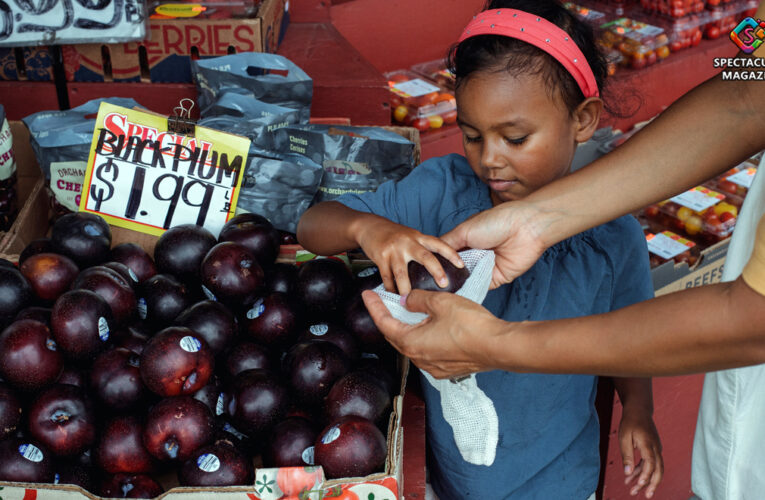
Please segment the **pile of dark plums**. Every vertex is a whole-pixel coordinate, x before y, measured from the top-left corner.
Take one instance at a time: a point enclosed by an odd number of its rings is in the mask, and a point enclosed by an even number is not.
[[[65,214],[55,222],[50,237],[31,242],[20,255],[18,266],[0,261],[0,419],[0,481],[73,483],[101,496],[151,498],[164,491],[157,479],[177,476],[177,483],[187,486],[252,485],[254,463],[267,467],[322,465],[328,478],[364,476],[384,469],[391,398],[399,390],[396,356],[374,325],[360,298],[360,290],[380,283],[379,275],[354,277],[342,261],[321,258],[296,266],[276,262],[281,236],[264,217],[245,213],[229,221],[217,237],[197,225],[176,226],[158,239],[153,258],[135,243],[111,246],[111,230],[104,220],[90,213]]]

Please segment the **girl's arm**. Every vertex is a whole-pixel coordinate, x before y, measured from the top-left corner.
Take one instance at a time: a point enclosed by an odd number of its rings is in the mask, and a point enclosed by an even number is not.
[[[440,239],[426,235],[377,215],[354,210],[338,202],[331,201],[317,204],[305,212],[298,223],[297,236],[300,244],[309,250],[320,255],[329,255],[356,248],[362,248],[368,257],[377,265],[386,289],[390,291],[397,291],[403,295],[408,293],[411,288],[408,276],[408,261],[420,262],[430,273],[441,287],[448,285],[448,279],[441,265],[432,253],[439,253],[447,258],[455,265],[460,267],[464,265],[456,251]]]
[[[616,377],[612,379],[622,405],[622,416],[619,427],[619,440],[626,478],[625,484],[635,481],[629,492],[633,495],[637,495],[640,490],[645,488],[646,497],[651,498],[663,476],[663,460],[661,452],[662,448],[658,432],[653,420],[653,410],[652,387],[651,378],[626,378]],[[640,453],[640,462],[636,462],[635,449]]]

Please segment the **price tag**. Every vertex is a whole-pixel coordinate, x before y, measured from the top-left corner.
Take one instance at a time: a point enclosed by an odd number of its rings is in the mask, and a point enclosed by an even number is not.
[[[646,235],[648,250],[656,255],[665,259],[670,259],[684,252],[696,244],[669,231],[665,231],[655,235],[652,234]]]
[[[394,84],[392,88],[394,92],[403,97],[418,97],[440,91],[439,87],[438,87],[418,78],[416,78],[411,80]]]
[[[112,225],[160,236],[167,228],[188,223],[200,225],[217,235],[226,221],[234,215],[250,143],[250,139],[198,126],[195,127],[193,136],[168,132],[168,119],[159,115],[102,103],[99,109],[79,206],[80,210],[100,215]]]
[[[669,200],[698,212],[702,212],[708,208],[715,205],[720,202],[726,200],[724,195],[700,186],[698,186],[672,198]]]
[[[757,168],[749,167],[729,176],[725,179],[747,189],[751,188],[752,183],[755,175],[757,171]]]

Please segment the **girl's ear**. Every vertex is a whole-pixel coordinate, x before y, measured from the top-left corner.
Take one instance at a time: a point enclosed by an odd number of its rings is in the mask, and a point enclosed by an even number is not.
[[[577,108],[574,113],[575,131],[575,140],[579,143],[589,140],[597,129],[603,108],[603,101],[598,97],[591,97],[584,100]]]

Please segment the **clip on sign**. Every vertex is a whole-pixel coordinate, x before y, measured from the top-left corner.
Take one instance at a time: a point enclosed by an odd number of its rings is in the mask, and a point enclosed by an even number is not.
[[[225,223],[234,215],[250,143],[250,139],[195,125],[182,116],[173,118],[102,103],[99,110],[84,181],[79,210],[99,214],[113,225],[158,236],[172,226],[190,223],[200,225],[217,235]]]

